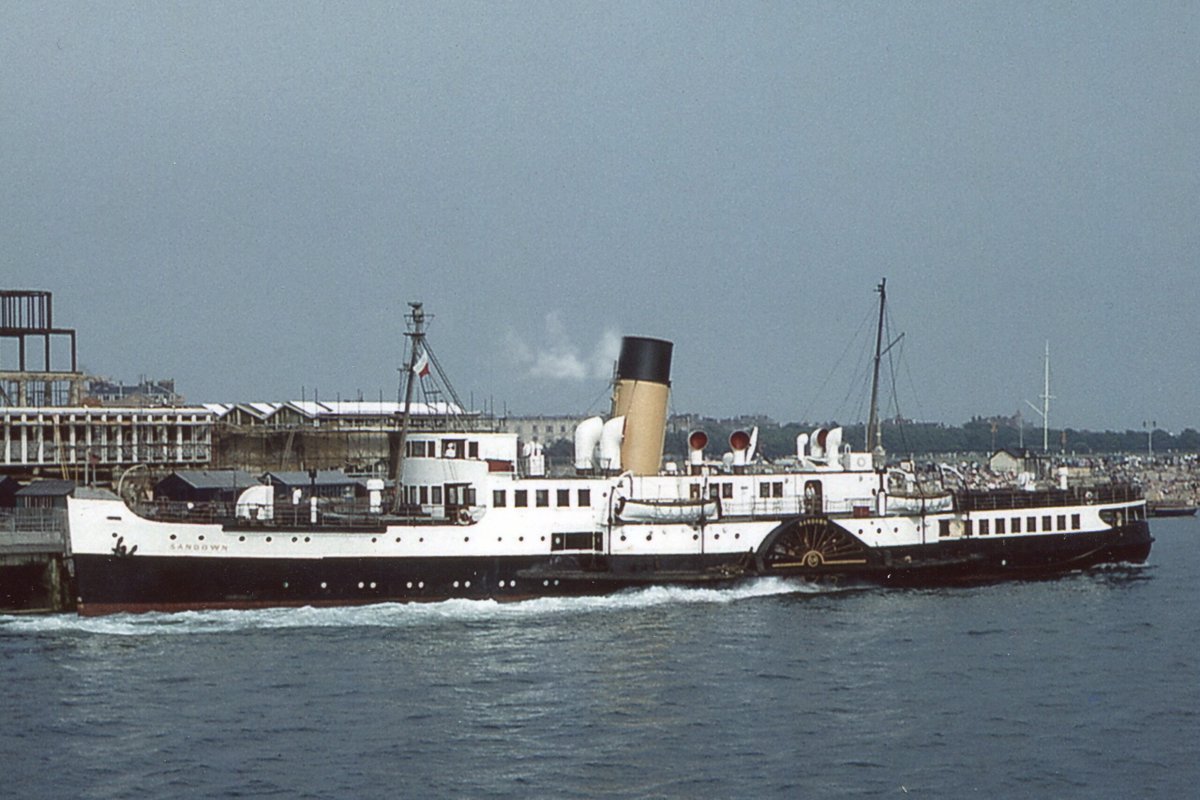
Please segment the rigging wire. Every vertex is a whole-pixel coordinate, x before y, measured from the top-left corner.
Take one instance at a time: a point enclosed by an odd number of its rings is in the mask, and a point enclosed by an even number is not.
[[[809,416],[813,408],[817,403],[841,365],[845,362],[846,356],[851,347],[855,346],[872,316],[872,313],[868,312],[861,321],[855,334],[847,340],[846,346],[839,358],[833,362],[826,377],[808,405],[800,416],[799,422],[812,422]],[[848,403],[849,392],[847,398],[842,401],[842,405]]]

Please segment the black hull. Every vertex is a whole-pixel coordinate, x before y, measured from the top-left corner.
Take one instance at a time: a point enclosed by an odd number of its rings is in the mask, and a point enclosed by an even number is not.
[[[454,598],[516,600],[542,596],[594,595],[650,585],[727,586],[766,576],[816,581],[843,580],[890,586],[928,586],[1045,576],[1110,563],[1141,563],[1147,559],[1152,541],[1146,522],[1134,522],[1113,531],[1024,537],[974,538],[916,546],[868,550],[846,563],[773,562],[752,556],[665,557],[608,559],[598,556],[407,559],[238,559],[178,556],[171,557],[75,555],[78,607],[80,614],[306,606],[342,606],[392,602],[431,602]]]

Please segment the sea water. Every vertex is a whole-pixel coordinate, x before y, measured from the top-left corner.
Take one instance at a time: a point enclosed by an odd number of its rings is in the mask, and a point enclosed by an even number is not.
[[[596,599],[548,599],[506,604],[470,601],[417,605],[110,616],[0,616],[3,679],[0,796],[28,798],[252,797],[314,798],[981,797],[1185,797],[1200,785],[1200,590],[1197,579],[1200,520],[1153,520],[1154,549],[1147,565],[1099,568],[1051,579],[932,590],[832,589],[767,581],[728,591],[654,588]]]

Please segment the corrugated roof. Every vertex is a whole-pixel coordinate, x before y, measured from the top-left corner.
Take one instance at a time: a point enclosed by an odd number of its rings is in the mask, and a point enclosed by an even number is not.
[[[307,471],[275,471],[267,473],[264,477],[273,482],[291,486],[303,487],[312,485],[313,480]],[[315,481],[316,485],[352,485],[360,483],[359,479],[348,476],[341,470],[324,470],[318,471]]]
[[[255,476],[242,470],[180,470],[171,474],[197,489],[226,489],[245,488],[260,483]]]
[[[69,480],[53,479],[44,479],[35,481],[17,491],[15,495],[21,497],[52,497],[69,495],[76,487],[75,482]]]

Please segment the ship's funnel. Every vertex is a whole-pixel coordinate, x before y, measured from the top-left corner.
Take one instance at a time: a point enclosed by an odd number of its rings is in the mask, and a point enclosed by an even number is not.
[[[650,475],[658,473],[661,463],[666,425],[669,391],[670,366],[673,344],[663,340],[640,337],[624,337],[618,361],[613,400],[612,417],[626,417],[625,433],[621,448],[622,467],[636,475]]]

